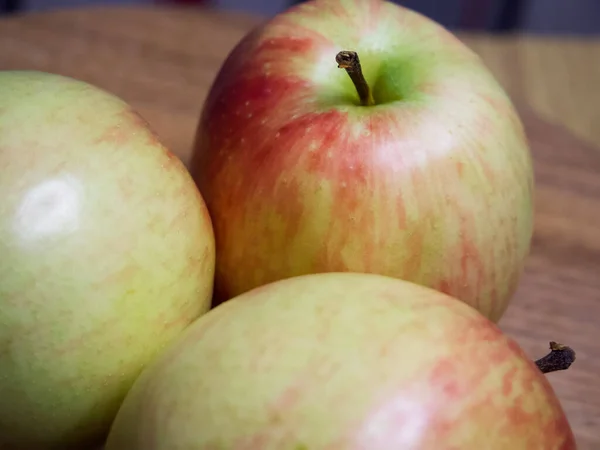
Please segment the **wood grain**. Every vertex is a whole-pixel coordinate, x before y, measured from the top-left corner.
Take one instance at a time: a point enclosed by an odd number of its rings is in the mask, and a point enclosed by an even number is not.
[[[581,37],[568,37],[504,36],[466,35],[462,39],[481,56],[512,97],[521,99],[539,113],[541,117],[553,123],[563,124],[578,137],[596,146],[600,143],[600,90],[597,86],[600,81],[600,40]]]
[[[548,375],[562,402],[576,434],[580,450],[600,449],[600,225],[600,150],[576,138],[561,123],[589,142],[600,142],[600,90],[594,89],[594,81],[600,79],[600,42],[550,40],[516,37],[501,38],[482,35],[461,35],[462,39],[480,54],[519,106],[531,142],[536,172],[536,228],[528,265],[515,299],[501,323],[503,329],[518,340],[533,359],[546,354],[549,340],[567,343],[577,350],[577,362],[567,371]],[[260,19],[187,9],[104,8],[53,12],[0,20],[0,69],[37,69],[68,75],[93,83],[118,95],[133,105],[146,117],[168,146],[187,163],[197,117],[213,77],[230,49]],[[551,121],[539,119],[540,113]]]

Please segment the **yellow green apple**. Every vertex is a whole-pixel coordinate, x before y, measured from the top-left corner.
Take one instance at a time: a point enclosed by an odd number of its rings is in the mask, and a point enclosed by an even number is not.
[[[0,449],[89,448],[94,439],[102,439],[128,389],[145,365],[190,323],[209,309],[212,292],[215,255],[213,229],[203,200],[182,162],[163,145],[147,124],[126,102],[92,85],[68,77],[33,71],[0,71]]]
[[[106,450],[224,450],[247,449],[276,450],[451,450],[576,450],[573,434],[559,401],[545,376],[514,341],[501,332],[497,326],[470,306],[431,288],[375,274],[329,273],[295,277],[262,286],[223,303],[196,321],[141,374],[122,404],[109,434]]]

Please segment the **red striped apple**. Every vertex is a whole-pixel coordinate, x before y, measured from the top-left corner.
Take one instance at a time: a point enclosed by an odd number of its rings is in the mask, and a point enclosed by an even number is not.
[[[217,248],[216,299],[226,299],[266,283],[296,275],[335,271],[369,272],[400,278],[443,291],[471,305],[496,322],[503,315],[518,282],[531,241],[533,176],[529,147],[520,120],[509,98],[478,56],[440,25],[401,6],[378,0],[313,0],[290,8],[247,35],[230,54],[216,78],[205,103],[198,126],[191,171],[207,203],[214,224]]]
[[[181,161],[164,147],[145,121],[124,101],[88,83],[48,73],[24,71],[0,71],[0,449],[89,449],[93,440],[102,440],[126,392],[147,363],[197,317],[209,310],[214,276],[214,240],[210,217],[194,182]]]
[[[124,401],[109,432],[106,450],[206,450],[211,449],[410,450],[575,450],[574,437],[559,401],[545,376],[514,341],[476,310],[438,291],[397,279],[370,274],[330,273],[295,277],[259,287],[222,304],[198,320],[141,374]]]

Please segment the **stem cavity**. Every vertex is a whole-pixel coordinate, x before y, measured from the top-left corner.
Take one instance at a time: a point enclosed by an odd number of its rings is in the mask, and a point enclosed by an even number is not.
[[[373,106],[375,103],[372,93],[364,77],[359,58],[357,53],[353,51],[340,51],[336,56],[336,61],[338,64],[338,68],[342,68],[345,69],[353,83],[358,93],[360,100],[362,106]]]

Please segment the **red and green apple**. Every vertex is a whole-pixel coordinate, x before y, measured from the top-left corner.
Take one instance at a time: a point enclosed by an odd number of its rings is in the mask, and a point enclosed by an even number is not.
[[[409,9],[381,0],[312,0],[290,8],[248,34],[229,55],[211,87],[199,121],[190,170],[205,199],[213,221],[217,252],[215,289],[218,302],[270,282],[298,275],[337,271],[367,272],[391,276],[437,289],[468,303],[495,322],[502,316],[519,281],[532,237],[534,183],[530,151],[520,118],[505,91],[475,53],[441,25]]]

